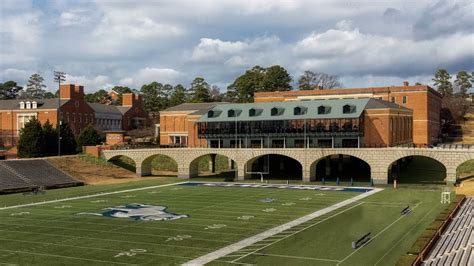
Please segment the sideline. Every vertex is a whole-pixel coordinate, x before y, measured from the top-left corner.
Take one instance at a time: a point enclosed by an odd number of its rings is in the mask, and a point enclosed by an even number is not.
[[[39,202],[32,203],[19,205],[9,206],[5,207],[1,207],[0,210],[13,209],[17,208],[33,206],[61,202],[75,200],[87,198],[91,198],[96,197],[116,194],[125,193],[143,190],[159,188],[164,187],[173,186],[183,184],[189,182],[187,181],[183,182],[180,182],[161,185],[145,187],[125,190],[116,191],[103,193],[99,193],[90,195],[80,196],[68,198],[54,200]]]
[[[373,190],[356,196],[352,198],[342,201],[333,205],[309,214],[279,226],[275,227],[256,235],[250,237],[225,247],[187,262],[182,265],[203,265],[217,259],[225,256],[249,246],[270,237],[316,218],[350,204],[384,190],[379,188],[374,188]]]

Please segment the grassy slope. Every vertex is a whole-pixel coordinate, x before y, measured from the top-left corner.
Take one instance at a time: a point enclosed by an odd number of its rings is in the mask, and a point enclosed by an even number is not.
[[[426,227],[445,206],[439,203],[439,191],[418,190],[406,188],[396,190],[387,189],[364,200],[364,204],[345,212],[264,249],[257,251],[258,255],[251,255],[237,261],[241,263],[256,263],[260,265],[283,264],[302,265],[356,265],[394,265],[400,256],[407,251]],[[371,231],[373,237],[379,234],[368,245],[358,250],[351,255],[354,251],[351,247],[351,242]],[[405,206],[413,206],[420,204],[411,214],[399,220],[386,230],[389,225],[401,217],[400,212]],[[274,256],[269,254],[323,259],[335,261],[328,261],[282,257]]]
[[[327,196],[317,196],[314,191],[193,187],[178,186],[114,195],[108,195],[92,198],[5,210],[0,210],[0,249],[2,255],[1,261],[6,263],[55,265],[59,264],[80,265],[87,263],[100,264],[120,263],[167,264],[180,263],[256,234],[269,228],[286,222],[355,195],[357,193],[341,192],[329,192]],[[168,206],[170,212],[190,215],[190,218],[168,221],[143,222],[89,215],[77,215],[82,212],[99,212],[104,208],[128,203],[144,203]],[[34,196],[12,195],[0,196],[1,201],[7,205],[87,194],[156,184],[156,182],[135,182],[120,185],[98,186],[89,186],[50,191],[43,195]],[[147,249],[146,253],[130,257],[126,256],[114,257],[119,253],[132,249]],[[191,239],[180,241],[166,240],[177,235],[192,235]],[[206,225],[225,224],[224,228],[206,230]],[[259,198],[272,197],[278,200],[271,203],[259,202]],[[250,215],[255,217],[249,220],[240,220],[236,218],[244,215]],[[273,214],[261,211],[270,207],[277,209]],[[282,206],[282,202],[296,202],[295,206]],[[312,197],[312,201],[300,201],[301,197]],[[98,198],[107,202],[97,202]],[[17,215],[22,212],[29,214]]]

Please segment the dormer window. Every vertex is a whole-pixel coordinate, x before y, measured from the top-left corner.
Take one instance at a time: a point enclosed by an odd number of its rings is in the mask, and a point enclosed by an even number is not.
[[[294,115],[302,115],[306,114],[307,110],[307,108],[306,107],[302,107],[298,106],[294,108]]]
[[[263,110],[258,108],[253,108],[249,109],[249,117],[253,117],[258,116],[262,113]]]
[[[328,114],[330,111],[330,107],[328,106],[324,106],[322,105],[318,107],[318,114]]]
[[[214,117],[214,111],[213,110],[209,110],[208,113],[208,117],[210,118]]]
[[[283,108],[273,107],[271,110],[271,116],[278,116],[283,114],[284,110]]]
[[[25,109],[25,102],[21,101],[20,104],[20,109]]]
[[[208,113],[208,118],[215,118],[219,116],[222,112],[221,110],[209,110]]]
[[[37,109],[37,103],[38,102],[34,101],[32,103],[32,109]]]
[[[354,113],[356,110],[356,106],[347,104],[343,106],[343,113],[345,114]]]
[[[256,110],[253,108],[252,107],[249,111],[249,116],[252,117],[256,116]]]
[[[28,101],[26,103],[26,109],[31,109],[31,103],[32,102]]]
[[[236,113],[235,110],[231,109],[229,110],[228,111],[228,117],[236,117]]]

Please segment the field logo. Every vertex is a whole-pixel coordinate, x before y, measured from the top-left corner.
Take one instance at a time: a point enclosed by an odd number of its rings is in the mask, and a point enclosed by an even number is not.
[[[93,215],[110,217],[119,218],[127,218],[138,221],[138,220],[145,221],[163,221],[174,220],[182,218],[186,218],[190,215],[181,214],[177,214],[171,213],[166,211],[167,207],[163,206],[156,206],[144,204],[137,204],[128,204],[124,206],[117,206],[113,207],[105,208],[106,212],[100,213],[78,213],[81,214],[89,214]]]

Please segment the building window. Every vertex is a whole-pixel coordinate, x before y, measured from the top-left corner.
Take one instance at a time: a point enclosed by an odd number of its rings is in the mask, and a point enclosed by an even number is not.
[[[396,103],[396,97],[391,97],[391,101],[392,103]]]
[[[26,109],[31,109],[31,103],[32,102],[28,101],[26,103]]]
[[[32,102],[32,107],[33,109],[37,109],[37,102],[35,101]]]
[[[76,120],[75,119],[76,114],[74,112],[72,115],[72,121],[74,124]]]
[[[407,103],[407,96],[403,96],[402,99],[402,103],[405,104]]]
[[[25,102],[21,101],[23,102],[20,102],[20,109],[25,109]]]
[[[346,105],[343,106],[343,112],[344,114],[353,113],[356,111],[356,107],[355,106],[346,104]]]
[[[79,118],[79,123],[82,123],[82,114],[80,113],[78,114]]]
[[[25,124],[29,122],[31,120],[37,117],[37,114],[18,114],[17,118],[18,126],[17,124],[17,129],[19,130],[23,128],[24,128]]]

